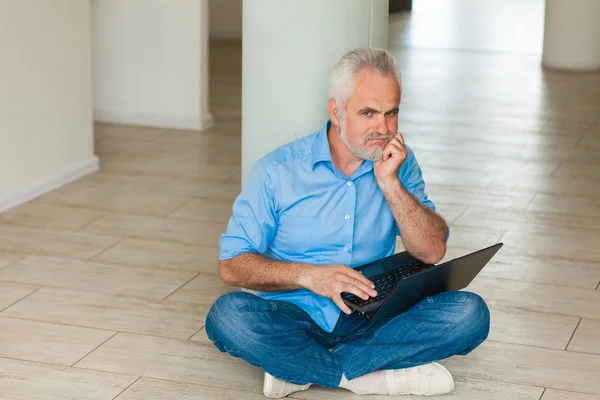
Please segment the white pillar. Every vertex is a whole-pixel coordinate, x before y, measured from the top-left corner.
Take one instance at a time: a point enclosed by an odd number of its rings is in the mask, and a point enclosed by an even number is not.
[[[242,108],[242,183],[256,160],[273,149],[298,138],[319,130],[327,120],[328,79],[331,70],[338,59],[348,50],[358,47],[386,47],[387,43],[388,0],[312,0],[292,1],[270,0],[243,0]]]
[[[96,120],[129,124],[198,130],[203,130],[212,126],[212,117],[209,111],[208,68],[208,0],[93,0],[94,108]]]
[[[600,0],[546,0],[544,37],[542,62],[543,66],[552,68],[574,70],[594,70],[600,68]]]

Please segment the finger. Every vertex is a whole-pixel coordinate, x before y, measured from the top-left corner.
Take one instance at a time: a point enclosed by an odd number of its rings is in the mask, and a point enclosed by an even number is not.
[[[366,285],[371,288],[375,288],[375,287],[374,283],[367,278],[360,272],[352,268],[348,267],[347,272],[349,276],[362,282]]]
[[[347,314],[351,314],[352,311],[350,309],[344,302],[342,299],[340,294],[338,292],[331,297],[334,302],[343,312]]]
[[[360,292],[365,294],[366,298],[361,295],[361,299],[362,298],[366,300],[370,297],[376,297],[377,293],[374,289],[360,281],[359,280],[348,277],[348,281],[343,282],[349,285],[356,287]]]
[[[343,287],[341,291],[342,292],[344,292],[351,293],[360,298],[364,300],[368,300],[370,296],[369,294],[357,286],[351,283],[347,282],[343,282]]]
[[[395,137],[403,144],[401,145],[405,145],[405,141],[403,136],[401,132],[397,132],[396,136]]]

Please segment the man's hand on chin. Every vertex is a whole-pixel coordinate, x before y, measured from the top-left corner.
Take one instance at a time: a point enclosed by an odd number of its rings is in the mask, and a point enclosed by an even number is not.
[[[399,131],[386,146],[383,151],[382,159],[374,162],[374,174],[378,184],[383,192],[391,185],[399,183],[398,174],[399,169],[408,156],[408,152],[405,146],[404,139],[401,133]]]

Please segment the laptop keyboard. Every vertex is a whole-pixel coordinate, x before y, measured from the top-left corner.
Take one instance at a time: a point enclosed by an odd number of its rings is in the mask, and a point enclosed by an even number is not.
[[[371,303],[385,299],[396,286],[401,279],[407,276],[418,272],[430,266],[429,265],[416,260],[413,264],[396,269],[372,279],[372,281],[375,285],[375,290],[378,292],[376,297],[371,297],[366,300],[356,296],[354,294],[346,292],[342,293],[342,297],[356,304],[357,306],[362,307]]]

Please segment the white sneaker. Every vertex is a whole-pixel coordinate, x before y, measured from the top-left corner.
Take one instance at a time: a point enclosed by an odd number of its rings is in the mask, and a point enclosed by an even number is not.
[[[454,390],[454,382],[452,376],[446,368],[436,362],[405,369],[389,370],[384,371],[390,395],[407,395],[411,394],[415,395],[432,396],[447,394]]]
[[[265,372],[263,391],[264,395],[269,398],[281,398],[287,396],[292,393],[299,391],[303,391],[308,389],[312,384],[302,385],[298,385],[287,382],[280,380]]]

